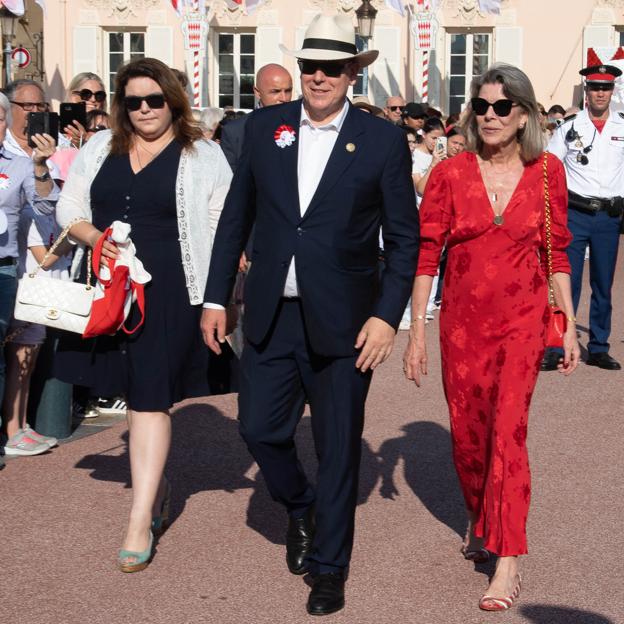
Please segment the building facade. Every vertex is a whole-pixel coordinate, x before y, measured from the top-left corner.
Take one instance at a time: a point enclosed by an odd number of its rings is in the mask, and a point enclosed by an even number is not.
[[[22,45],[33,48],[41,66],[50,100],[63,101],[67,84],[76,73],[90,70],[102,76],[109,90],[113,92],[115,73],[122,63],[141,56],[153,56],[190,74],[199,105],[250,109],[254,105],[252,88],[255,71],[268,62],[282,63],[297,77],[296,61],[279,50],[279,42],[292,49],[300,46],[307,26],[317,12],[339,12],[353,17],[362,0],[265,0],[253,14],[247,15],[244,2],[237,0],[205,0],[206,15],[202,50],[195,52],[186,49],[188,42],[183,32],[183,19],[174,9],[170,0],[46,0],[48,14],[43,20],[39,7],[29,0]],[[378,11],[372,40],[358,39],[358,47],[379,49],[380,57],[359,79],[353,94],[366,95],[378,105],[383,105],[387,96],[401,94],[409,101],[425,100],[448,114],[459,110],[468,97],[470,80],[495,60],[519,65],[530,76],[541,104],[578,105],[583,97],[578,71],[584,64],[588,47],[615,47],[624,43],[624,0],[502,0],[500,16],[481,13],[478,0],[439,0],[433,50],[425,54],[418,49],[410,28],[410,12],[403,16],[388,8],[383,0],[371,0]],[[27,69],[14,71],[16,76],[27,74]]]

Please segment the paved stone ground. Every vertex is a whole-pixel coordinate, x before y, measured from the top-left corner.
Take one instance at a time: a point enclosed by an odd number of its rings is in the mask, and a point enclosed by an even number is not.
[[[523,562],[525,582],[519,605],[506,614],[483,614],[476,607],[493,565],[473,567],[458,552],[465,525],[462,501],[451,461],[447,414],[440,382],[436,321],[428,326],[432,371],[420,391],[402,379],[401,358],[406,336],[401,332],[392,359],[375,374],[368,404],[355,546],[345,611],[325,619],[336,624],[471,624],[491,622],[549,624],[624,624],[623,453],[624,372],[606,372],[582,365],[570,380],[553,373],[541,374],[533,401],[529,434],[534,490],[529,526],[530,554]],[[125,575],[115,569],[115,557],[123,532],[130,500],[127,437],[123,423],[98,428],[97,435],[83,436],[45,455],[11,461],[0,475],[1,515],[0,621],[20,624],[59,623],[200,624],[291,624],[316,621],[304,609],[308,589],[303,579],[291,576],[284,565],[284,514],[271,500],[237,433],[235,397],[227,396],[182,404],[175,410],[173,449],[167,470],[172,482],[174,523],[160,541],[152,565],[141,574]],[[616,278],[612,354],[624,362],[624,263],[621,256]],[[298,434],[303,462],[312,474],[315,468],[308,416],[304,417]],[[581,328],[587,323],[587,290],[579,316]]]

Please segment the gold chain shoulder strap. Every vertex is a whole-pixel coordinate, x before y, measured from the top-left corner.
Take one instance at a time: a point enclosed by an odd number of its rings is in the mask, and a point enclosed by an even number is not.
[[[89,223],[88,219],[79,217],[67,224],[55,241],[50,247],[42,260],[34,271],[28,275],[34,277],[53,253],[67,236],[71,228],[78,223],[85,222]],[[91,283],[91,265],[92,251],[89,246],[87,262],[87,279],[86,284],[88,288]]]
[[[553,283],[552,240],[552,224],[550,198],[547,165],[547,160],[548,152],[544,152],[543,161],[544,199],[545,207],[545,222],[546,242],[547,264],[548,292],[548,300],[551,307],[555,305],[555,300]]]

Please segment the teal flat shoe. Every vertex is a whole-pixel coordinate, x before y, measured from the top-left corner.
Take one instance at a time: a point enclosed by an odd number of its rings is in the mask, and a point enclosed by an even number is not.
[[[151,529],[154,535],[159,536],[165,532],[169,525],[170,506],[171,498],[171,485],[167,480],[165,494],[162,502],[160,514],[152,518]]]
[[[154,536],[151,530],[150,534],[148,546],[146,550],[141,552],[137,552],[120,549],[118,555],[118,561],[121,571],[127,573],[131,573],[140,571],[146,568],[150,562],[153,554]],[[124,561],[130,558],[135,560],[131,562]]]

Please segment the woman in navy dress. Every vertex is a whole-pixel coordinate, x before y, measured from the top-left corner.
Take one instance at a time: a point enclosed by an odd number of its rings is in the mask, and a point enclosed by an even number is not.
[[[81,216],[91,221],[73,225],[70,237],[93,248],[105,229],[116,219],[130,224],[137,255],[152,278],[146,287],[145,323],[135,334],[107,342],[117,348],[96,353],[94,359],[117,364],[100,366],[100,370],[108,370],[122,386],[128,402],[129,445],[133,490],[133,500],[126,537],[118,558],[121,570],[131,573],[147,567],[152,553],[154,533],[161,531],[167,520],[168,485],[163,475],[171,438],[170,407],[179,400],[210,394],[207,373],[210,355],[201,338],[199,323],[212,240],[232,174],[218,145],[204,140],[200,129],[194,124],[186,96],[171,69],[156,59],[141,59],[124,66],[118,74],[112,109],[113,132],[101,131],[81,151],[67,181],[58,213],[61,225]],[[113,242],[105,241],[102,255],[113,258],[118,254]],[[127,326],[136,325],[138,312],[134,308]]]

